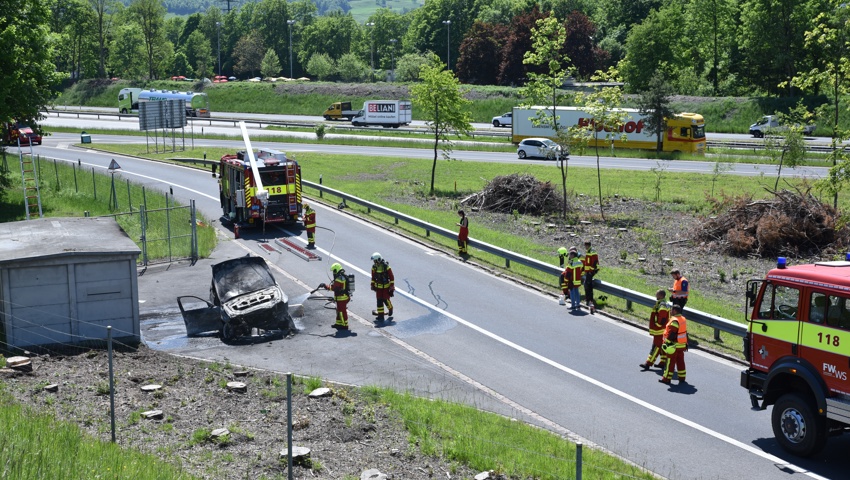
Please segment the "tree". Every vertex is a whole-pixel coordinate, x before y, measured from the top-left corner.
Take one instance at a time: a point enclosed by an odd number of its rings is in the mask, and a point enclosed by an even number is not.
[[[157,70],[158,62],[154,56],[159,53],[156,48],[164,42],[164,21],[166,10],[162,3],[158,0],[133,0],[129,7],[129,11],[141,28],[143,37],[148,69],[149,78],[153,79],[157,78]]]
[[[713,95],[718,96],[721,90],[720,78],[730,78],[731,58],[736,47],[736,20],[738,16],[737,2],[733,0],[690,0],[686,6],[686,19],[688,31],[694,32],[695,38],[693,46],[696,73],[705,74],[711,83]]]
[[[337,62],[337,66],[340,78],[344,81],[352,82],[356,81],[360,81],[367,77],[369,73],[370,67],[368,66],[353,53],[346,53]]]
[[[489,24],[476,21],[467,33],[466,37],[462,40],[459,51],[459,56],[456,66],[457,77],[465,84],[491,85],[496,84],[499,71],[501,53],[508,30],[507,26],[499,24]]]
[[[336,67],[333,60],[326,54],[322,53],[316,53],[308,61],[306,69],[307,73],[316,77],[321,80],[325,80],[331,77],[336,71]]]
[[[777,190],[783,164],[791,168],[796,168],[804,163],[807,148],[803,132],[804,126],[811,122],[813,116],[801,102],[787,114],[781,113],[777,114],[779,124],[785,127],[770,135],[764,135],[765,150],[770,157],[775,160],[778,152],[779,160],[774,192]]]
[[[65,75],[56,71],[54,62],[54,45],[51,41],[48,29],[49,13],[46,3],[40,0],[20,0],[0,11],[0,45],[4,46],[0,51],[0,119],[5,120],[15,119],[33,125],[40,117],[39,112],[46,109],[47,104],[55,95],[53,88]]]
[[[524,54],[524,64],[543,69],[543,73],[528,72],[529,81],[520,91],[521,96],[530,102],[525,106],[544,105],[548,106],[538,110],[532,122],[535,126],[544,126],[555,131],[556,141],[564,152],[568,151],[571,141],[568,129],[560,125],[556,107],[560,105],[565,96],[561,88],[565,79],[571,70],[568,66],[570,58],[562,54],[561,50],[566,40],[567,34],[565,26],[553,16],[537,19],[537,26],[531,30],[531,48]],[[558,160],[562,183],[562,216],[566,219],[568,202],[567,195],[568,157],[562,154]]]
[[[184,52],[179,52],[175,54],[173,63],[171,71],[173,75],[184,76],[192,76],[192,68]]]
[[[443,156],[448,159],[451,154],[452,144],[449,138],[451,134],[458,136],[468,134],[472,128],[471,123],[471,116],[468,110],[471,101],[464,98],[464,90],[458,80],[434,54],[428,64],[422,67],[420,75],[421,82],[411,86],[410,91],[411,99],[434,136],[434,155],[431,174],[430,195],[434,195],[435,187],[435,176],[439,143],[443,143]]]
[[[397,81],[408,82],[412,82],[419,81],[422,67],[429,64],[431,61],[431,57],[427,54],[423,55],[412,53],[408,53],[399,58],[397,58],[395,76]]]
[[[96,42],[95,17],[92,13],[91,8],[86,0],[52,0],[51,4],[53,13],[50,27],[54,33],[53,40],[56,46],[56,56],[55,61],[58,70],[69,73],[73,80],[96,76],[98,72],[96,49]]]
[[[114,0],[89,0],[90,5],[94,9],[98,44],[98,57],[99,61],[98,68],[98,78],[106,78],[107,45],[111,30],[113,14],[117,9],[121,8],[121,4]]]
[[[621,72],[624,80],[632,93],[646,90],[653,74],[659,69],[664,69],[670,81],[675,82],[679,72],[685,71],[691,68],[690,61],[682,47],[681,39],[686,37],[683,27],[683,15],[680,7],[672,6],[656,11],[652,11],[642,23],[634,26],[628,35],[626,43],[626,55],[622,63]]]
[[[187,39],[184,50],[189,63],[194,69],[196,78],[210,77],[213,70],[212,65],[216,64],[213,58],[212,48],[209,41],[200,30],[195,30]]]
[[[263,37],[263,44],[268,48],[273,49],[282,65],[287,62],[290,56],[289,34],[290,28],[286,21],[294,19],[290,9],[290,4],[285,0],[261,0],[254,8],[254,13],[250,24],[252,30],[259,32]],[[298,44],[298,33],[304,25],[296,23],[292,25],[293,43]],[[303,63],[308,57],[301,57]]]
[[[234,68],[234,72],[239,75],[255,76],[255,74],[261,72],[261,67],[266,51],[261,35],[256,32],[252,32],[247,35],[239,39],[233,52],[233,57],[236,62]]]
[[[528,68],[524,62],[524,54],[532,49],[531,31],[536,27],[538,20],[545,16],[535,7],[530,13],[519,15],[513,19],[509,28],[509,33],[502,52],[498,81],[499,85],[519,85],[524,84],[527,78]]]
[[[134,23],[124,25],[120,25],[114,29],[114,38],[110,46],[109,69],[113,74],[123,78],[139,78],[144,74],[145,68],[145,51],[143,45],[143,35],[140,27]]]
[[[428,0],[420,7],[411,12],[412,17],[409,27],[404,36],[403,42],[408,51],[425,52],[435,52],[445,63],[454,62],[458,57],[458,48],[467,31],[472,25],[477,15],[480,2],[476,0]],[[448,25],[442,22],[451,21]],[[453,70],[454,66],[448,65]],[[450,58],[446,58],[447,53]]]
[[[838,196],[843,181],[840,179],[850,166],[839,166],[840,161],[846,161],[846,156],[839,153],[842,142],[850,137],[850,133],[839,126],[840,98],[850,93],[850,59],[847,54],[850,50],[850,11],[845,3],[837,0],[829,0],[828,9],[817,16],[814,21],[814,28],[804,34],[807,48],[821,51],[824,59],[821,66],[799,73],[791,80],[792,84],[804,88],[818,88],[822,85],[828,87],[832,97],[831,114],[831,123],[832,169],[826,183],[822,183],[834,197],[833,207],[837,208]]]
[[[594,38],[597,34],[597,28],[588,16],[575,10],[566,16],[566,27],[567,35],[563,52],[569,57],[577,75],[582,78],[587,78],[608,61],[608,53],[595,45]]]
[[[671,107],[671,98],[673,91],[668,82],[663,72],[659,70],[651,78],[647,89],[640,93],[637,102],[640,114],[646,116],[646,121],[644,127],[649,133],[656,135],[656,152],[661,152],[663,148],[662,136],[666,131],[666,120],[675,114]]]
[[[281,71],[281,65],[273,49],[268,49],[265,55],[262,60],[260,70],[263,77],[274,77],[278,75]]]
[[[600,142],[599,133],[604,130],[604,141],[612,143],[617,140],[626,141],[626,134],[622,129],[628,115],[621,107],[623,100],[623,91],[619,86],[600,87],[589,93],[579,92],[576,96],[576,102],[583,105],[584,110],[590,115],[590,121],[585,125],[579,125],[578,129],[582,131],[586,137],[592,136],[595,147],[600,214],[605,222],[601,186],[601,172],[599,146]],[[619,73],[612,67],[606,72],[599,71],[590,79],[595,82],[620,83]]]
[[[313,23],[303,28],[301,35],[301,47],[298,52],[298,57],[302,63],[318,53],[327,54],[330,58],[337,59],[350,52],[353,44],[360,34],[361,30],[351,14],[343,14],[337,10],[326,16],[320,17]]]

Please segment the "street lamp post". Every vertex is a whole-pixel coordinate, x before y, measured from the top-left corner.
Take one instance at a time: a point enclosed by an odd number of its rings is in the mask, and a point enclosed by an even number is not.
[[[451,20],[445,20],[441,22],[447,26],[447,67],[449,71],[451,71],[450,56],[450,32]]]
[[[397,43],[397,39],[391,39],[389,40],[392,45],[391,53],[392,69],[391,79],[394,83],[395,80],[394,63],[394,58],[395,44]]]
[[[374,81],[374,56],[373,52],[374,48],[374,33],[373,35],[374,30],[370,28],[370,50],[371,72],[371,80]],[[369,22],[364,25],[367,27],[375,27],[375,22]]]
[[[217,30],[217,45],[218,67],[218,75],[221,76],[221,66],[220,45],[220,30],[221,22],[216,22]]]
[[[295,22],[295,20],[287,20],[287,24],[289,29],[289,45],[290,75],[290,79],[294,78],[293,77],[293,62],[292,39],[292,26]]]

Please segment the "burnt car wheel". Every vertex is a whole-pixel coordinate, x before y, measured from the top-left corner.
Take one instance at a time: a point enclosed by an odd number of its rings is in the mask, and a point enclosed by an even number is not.
[[[222,322],[221,335],[222,339],[226,342],[235,340],[237,336],[236,329],[228,322]]]

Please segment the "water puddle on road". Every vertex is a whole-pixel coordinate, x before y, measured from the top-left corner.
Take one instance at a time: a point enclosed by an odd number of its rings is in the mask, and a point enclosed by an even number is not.
[[[390,327],[393,335],[399,338],[408,338],[419,335],[426,334],[441,334],[457,326],[457,322],[438,312],[432,311],[426,315],[405,320]]]

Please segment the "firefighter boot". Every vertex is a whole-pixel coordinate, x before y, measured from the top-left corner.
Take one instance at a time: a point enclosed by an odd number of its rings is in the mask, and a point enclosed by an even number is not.
[[[562,305],[566,305],[565,296],[566,295],[560,295],[558,300],[558,304],[564,306]]]
[[[375,319],[375,323],[385,322],[385,319],[384,315],[377,315]]]

